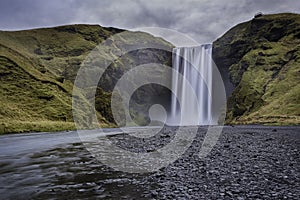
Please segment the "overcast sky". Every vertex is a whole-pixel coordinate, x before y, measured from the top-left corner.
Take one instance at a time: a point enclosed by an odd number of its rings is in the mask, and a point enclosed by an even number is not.
[[[195,0],[121,0],[119,1],[113,0],[24,0],[0,0],[0,30],[14,30],[54,26],[65,24],[82,23],[99,24],[103,26],[109,26],[130,29],[142,27],[159,27],[172,29],[188,35],[200,43],[206,43],[214,41],[230,28],[238,23],[249,20],[258,12],[269,13],[289,12],[300,13],[300,5],[299,0]]]

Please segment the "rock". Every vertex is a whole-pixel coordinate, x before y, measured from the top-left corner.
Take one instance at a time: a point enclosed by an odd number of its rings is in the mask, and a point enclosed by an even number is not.
[[[159,194],[155,191],[151,191],[151,196],[153,197],[157,197],[158,195]]]
[[[286,14],[264,15],[246,22],[237,25],[231,29],[213,43],[213,59],[218,67],[225,84],[226,93],[229,97],[226,118],[226,123],[245,124],[265,124],[270,122],[279,124],[287,122],[294,124],[298,124],[298,120],[292,120],[288,116],[294,116],[297,111],[297,106],[290,109],[293,105],[298,105],[297,98],[293,99],[288,96],[290,90],[300,84],[299,81],[292,81],[291,85],[287,88],[279,88],[278,85],[284,84],[289,81],[289,76],[280,73],[282,69],[288,67],[290,62],[295,62],[288,71],[292,74],[293,77],[297,77],[297,68],[300,62],[295,53],[299,54],[299,48],[293,44],[298,44],[298,38],[300,34],[297,28],[300,26],[299,19],[299,14],[290,14]],[[276,101],[278,98],[288,99],[282,104]],[[266,105],[272,105],[275,110],[271,109],[267,109]],[[275,79],[277,84],[272,84]],[[272,113],[276,112],[276,118]],[[261,77],[265,77],[263,81]]]
[[[226,191],[225,194],[231,197],[233,196],[233,193],[230,191]]]

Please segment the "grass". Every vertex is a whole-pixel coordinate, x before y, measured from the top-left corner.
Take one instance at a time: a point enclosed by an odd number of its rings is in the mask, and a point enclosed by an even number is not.
[[[95,42],[84,40],[84,34],[74,34],[65,29],[69,27],[62,27],[58,30],[54,28],[33,30],[12,32],[0,32],[0,91],[1,95],[0,104],[0,125],[1,123],[0,133],[13,133],[37,131],[52,131],[71,130],[75,129],[72,113],[72,97],[73,81],[81,62],[86,54],[96,46]],[[102,28],[99,26],[79,26],[78,28],[85,32],[90,28],[93,33]],[[110,126],[99,114],[100,122],[103,126]],[[102,40],[110,34],[106,30]]]
[[[84,118],[85,113],[72,109],[72,102],[73,82],[82,63],[93,49],[99,44],[104,41],[115,33],[121,33],[123,30],[111,28],[106,28],[96,25],[68,25],[59,27],[8,32],[6,31],[0,31],[0,128],[0,134],[7,133],[72,130],[76,128],[74,125],[73,112],[78,113],[81,124],[86,124],[88,119]],[[121,38],[110,45],[104,45],[100,52],[101,57],[97,58],[95,65],[104,70],[105,64],[104,60],[109,60],[114,61],[126,45],[132,45],[138,38],[143,45],[155,44],[170,47],[171,45],[159,38],[155,38],[149,34],[140,32],[132,33],[131,31],[127,38]],[[109,105],[110,101],[111,89],[104,92],[97,93],[97,109],[96,114],[101,127],[113,127],[117,126],[113,122]],[[115,79],[127,70],[128,63],[136,64],[134,58],[126,55],[123,60],[116,60],[110,73],[106,74],[103,85],[111,85]],[[85,91],[81,91],[75,94],[84,102],[79,106],[80,110],[87,110],[92,98],[85,98],[84,94],[93,88],[89,88]],[[165,63],[166,57],[161,55],[157,52],[152,53]],[[93,127],[97,128],[99,125],[93,123]],[[105,89],[99,87],[99,90]]]
[[[75,129],[72,108],[72,99],[73,83],[81,64],[95,47],[100,43],[105,41],[98,58],[94,60],[94,65],[104,70],[106,60],[115,62],[107,70],[104,78],[100,80],[98,87],[96,98],[96,114],[102,127],[115,127],[110,109],[110,98],[113,86],[123,73],[138,65],[148,62],[139,58],[142,57],[153,58],[152,62],[170,65],[171,55],[165,52],[148,49],[144,49],[131,52],[119,58],[128,47],[133,47],[136,42],[142,45],[171,49],[172,45],[147,33],[137,32],[127,32],[121,37],[107,39],[115,33],[121,32],[122,30],[110,28],[105,28],[95,25],[71,25],[59,27],[10,32],[0,31],[0,134],[7,133],[41,131],[52,131],[71,130]],[[244,124],[251,124],[255,123],[283,125],[288,124],[299,124],[300,108],[300,86],[300,42],[299,35],[300,17],[296,14],[282,14],[278,15],[266,15],[241,24],[234,27],[214,43],[215,54],[222,66],[230,69],[231,80],[235,83],[236,88],[229,100],[227,119],[227,123]],[[160,96],[162,101],[167,95],[163,89],[150,86],[147,90],[141,90],[137,92],[133,102],[136,108],[145,111],[151,100],[146,97]],[[88,87],[86,91],[78,91],[78,98],[83,99],[82,110],[88,109],[88,105],[93,98],[84,98],[84,93],[88,94],[93,89]],[[130,112],[138,122],[144,123],[145,119],[143,114],[139,115],[135,109]],[[79,111],[79,119],[82,124],[87,123],[83,113]],[[154,75],[163,77],[164,71]]]
[[[236,46],[233,41],[228,47],[240,52],[242,48],[248,48],[247,52],[240,55],[236,62],[232,63],[229,67],[232,81],[236,83],[236,87],[232,95],[229,99],[227,122],[235,124],[258,124],[283,125],[300,124],[300,75],[300,39],[299,37],[300,15],[292,14],[281,14],[277,15],[266,15],[240,25],[240,31],[232,29],[238,33],[235,40],[241,40],[245,42],[244,46]],[[234,37],[233,33],[228,32],[226,37]]]
[[[18,133],[35,132],[53,132],[58,131],[75,130],[76,128],[74,123],[72,122],[52,121],[40,121],[42,120],[36,121],[14,121],[8,120],[10,121],[2,121],[0,125],[0,134]]]

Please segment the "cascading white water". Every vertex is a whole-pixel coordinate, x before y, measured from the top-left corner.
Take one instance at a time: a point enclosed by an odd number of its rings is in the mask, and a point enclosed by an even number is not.
[[[171,120],[170,124],[177,125],[208,125],[212,124],[211,119],[212,101],[210,91],[212,91],[212,44],[205,44],[197,47],[181,47],[173,49],[173,62],[172,60],[173,69],[177,71],[173,73],[172,80],[172,92],[173,92],[171,104]]]

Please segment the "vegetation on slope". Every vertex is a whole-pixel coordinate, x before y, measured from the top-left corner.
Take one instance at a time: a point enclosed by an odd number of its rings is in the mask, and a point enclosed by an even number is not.
[[[81,64],[86,57],[96,46],[105,41],[107,46],[115,46],[115,48],[122,52],[122,46],[118,46],[107,38],[114,34],[121,33],[123,30],[112,28],[106,28],[96,25],[70,25],[59,27],[9,32],[5,31],[0,31],[0,89],[1,96],[0,103],[0,133],[26,132],[33,131],[50,131],[69,130],[75,128],[73,121],[72,110],[72,97],[73,83],[76,77],[77,72]],[[96,103],[97,114],[101,127],[110,127],[115,126],[110,107],[110,98],[113,85],[119,77],[129,69],[128,63],[138,64],[145,61],[139,59],[142,52],[149,52],[157,56],[156,62],[167,63],[170,59],[170,55],[166,53],[160,54],[154,50],[145,50],[138,50],[131,56],[125,56],[123,62],[115,62],[109,67],[105,77],[101,79],[97,90]],[[171,48],[171,45],[159,38],[155,38],[149,34],[137,32],[131,32],[132,38],[140,38],[145,43],[160,43],[165,46]],[[114,61],[118,58],[117,52],[101,52],[101,56]],[[121,44],[125,44],[130,45],[130,38],[126,38]],[[101,65],[97,67],[105,67]]]
[[[300,60],[300,14],[286,14],[265,15],[255,18],[248,22],[243,23],[236,26],[230,30],[223,36],[214,42],[214,59],[218,67],[223,71],[228,71],[231,83],[234,85],[234,89],[228,100],[228,104],[227,123],[240,124],[253,124],[257,123],[264,124],[275,124],[279,125],[300,123]]]
[[[149,63],[171,64],[171,52],[155,49],[139,49],[126,53],[126,48],[132,46],[136,42],[143,44],[159,44],[164,49],[171,49],[172,45],[159,38],[140,32],[130,32],[126,38],[122,38],[118,41],[111,40],[111,35],[125,31],[113,28],[106,28],[96,25],[69,25],[60,27],[11,32],[0,31],[0,127],[0,133],[39,131],[54,131],[74,129],[72,110],[72,96],[73,84],[78,70],[88,54],[100,43],[107,46],[100,54],[103,59],[112,61],[97,85],[95,101],[98,119],[102,127],[106,126],[110,127],[115,125],[110,106],[111,93],[116,83],[124,73],[138,65]],[[300,120],[299,98],[300,94],[299,82],[300,66],[300,18],[298,14],[279,14],[275,15],[264,15],[236,26],[215,42],[213,52],[214,59],[225,79],[228,73],[228,82],[234,86],[234,90],[229,89],[227,123],[246,124],[260,123],[265,124],[299,124]],[[135,92],[130,103],[135,110],[131,110],[132,117],[142,126],[150,122],[147,116],[149,107],[154,103],[168,104],[169,91],[157,85],[153,84],[144,86]],[[98,67],[106,67],[100,61]],[[162,72],[156,74],[162,77]],[[93,101],[89,97],[87,101]]]

